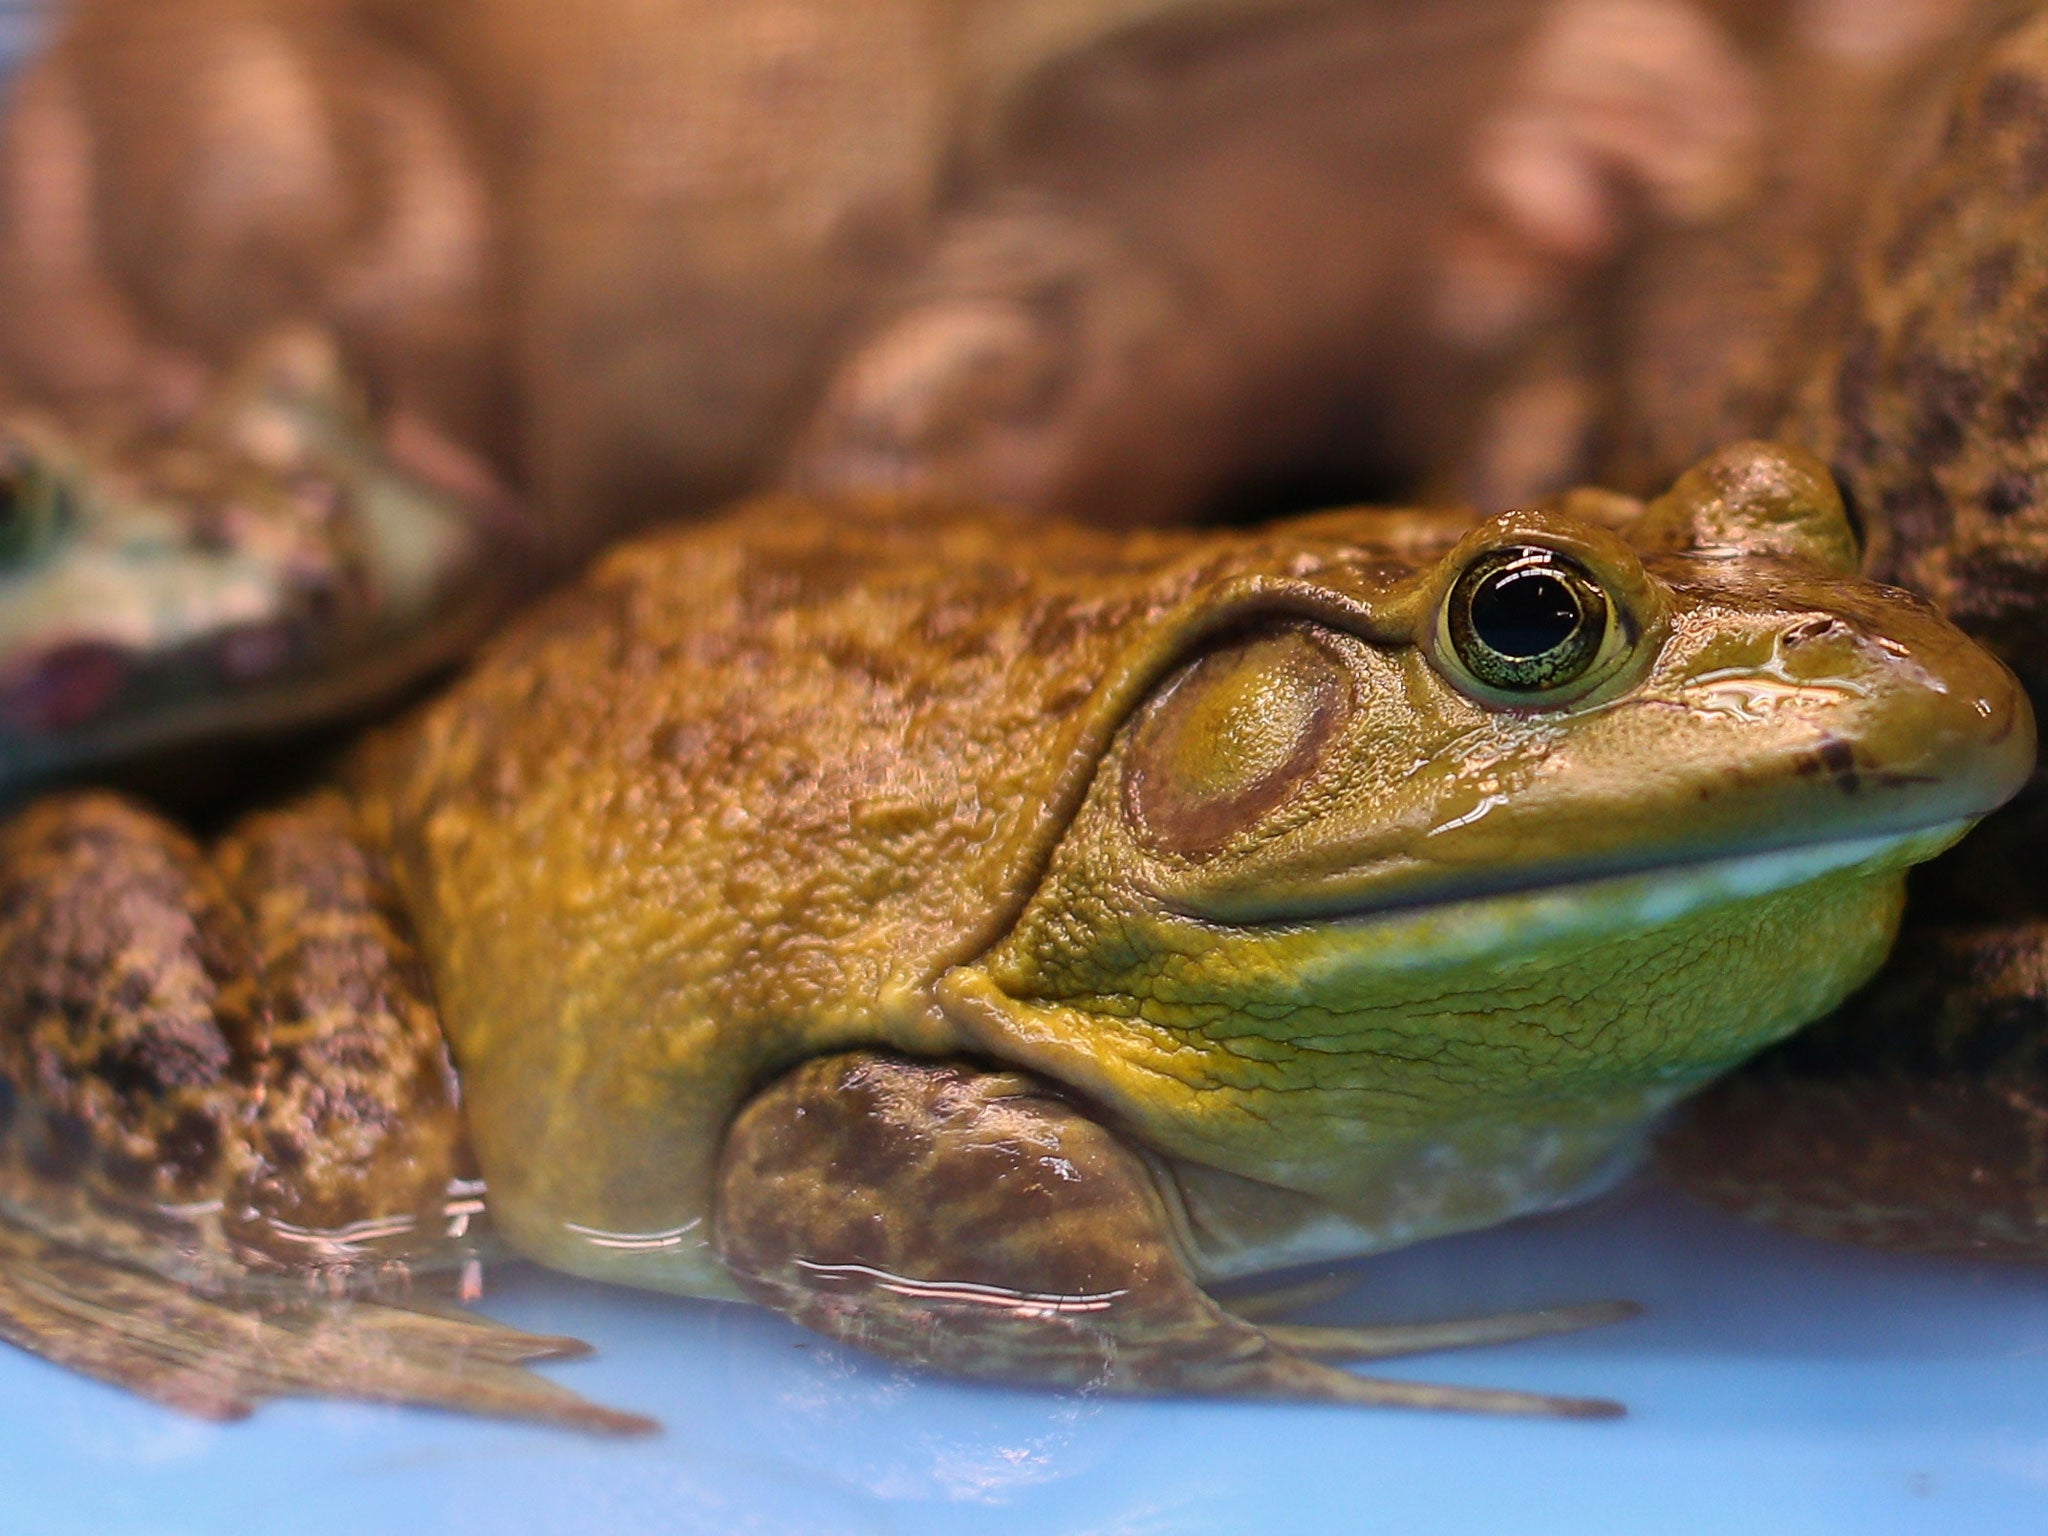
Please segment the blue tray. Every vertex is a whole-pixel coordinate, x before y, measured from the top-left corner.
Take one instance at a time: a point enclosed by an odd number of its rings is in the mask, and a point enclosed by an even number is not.
[[[552,1370],[589,1396],[661,1417],[661,1437],[620,1443],[410,1410],[287,1402],[226,1428],[189,1422],[11,1351],[0,1350],[0,1532],[358,1536],[370,1532],[497,1533],[1012,1533],[1031,1536],[1262,1532],[1541,1533],[1999,1533],[2048,1532],[2048,1276],[2036,1270],[1867,1254],[1750,1228],[1643,1186],[1590,1208],[1358,1264],[1356,1291],[1313,1314],[1327,1322],[1426,1317],[1620,1294],[1649,1304],[1643,1320],[1577,1337],[1399,1363],[1413,1377],[1622,1397],[1634,1412],[1621,1423],[1514,1422],[1336,1408],[1109,1400],[939,1382],[832,1346],[760,1311],[617,1291],[512,1266],[492,1274],[486,1310],[522,1326],[588,1338],[599,1356]]]

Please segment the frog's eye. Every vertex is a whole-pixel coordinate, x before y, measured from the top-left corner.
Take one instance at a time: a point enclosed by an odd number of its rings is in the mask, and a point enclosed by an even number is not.
[[[1343,660],[1305,628],[1250,637],[1216,649],[1191,664],[1154,700],[1138,723],[1124,778],[1127,812],[1145,841],[1161,850],[1191,856],[1213,850],[1287,800],[1313,778],[1331,744],[1339,739],[1353,708],[1353,676]]]
[[[1474,559],[1451,587],[1443,613],[1444,632],[1457,661],[1482,687],[1504,693],[1534,695],[1563,688],[1584,678],[1608,649],[1614,607],[1598,581],[1576,560],[1557,550],[1537,545],[1512,545],[1488,550]]]
[[[30,451],[0,449],[0,571],[31,562],[53,544],[70,519],[70,494],[63,481]]]

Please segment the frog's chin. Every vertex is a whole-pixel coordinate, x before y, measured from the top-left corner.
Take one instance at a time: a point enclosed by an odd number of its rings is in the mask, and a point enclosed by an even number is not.
[[[1534,955],[1565,942],[1583,942],[1606,934],[1662,929],[1706,908],[1750,900],[1834,876],[1902,876],[1907,868],[1936,856],[1959,840],[1978,818],[1963,817],[1915,830],[1786,847],[1364,915],[1346,921],[1347,939],[1370,950],[1375,969],[1438,968],[1507,954]]]

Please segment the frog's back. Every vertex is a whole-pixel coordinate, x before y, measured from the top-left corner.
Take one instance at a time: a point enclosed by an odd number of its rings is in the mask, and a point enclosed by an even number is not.
[[[1348,583],[1375,580],[1336,522],[1277,553],[1269,537],[1113,536],[989,514],[761,503],[724,522],[627,546],[505,638],[452,694],[365,754],[358,771],[368,825],[389,848],[438,991],[496,1213],[522,1248],[571,1269],[616,1275],[650,1244],[667,1244],[659,1285],[722,1290],[708,1252],[686,1263],[700,1230],[716,1140],[740,1096],[801,1057],[861,1042],[943,1053],[958,1043],[928,999],[928,981],[1002,932],[1086,783],[1108,733],[1185,636],[1180,614],[1228,611],[1193,599],[1242,573],[1297,574],[1345,561]]]

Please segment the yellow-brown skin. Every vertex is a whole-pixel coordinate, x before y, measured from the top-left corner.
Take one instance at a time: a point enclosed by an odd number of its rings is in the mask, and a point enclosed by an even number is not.
[[[1506,1120],[1641,1118],[1646,1089],[1690,1085],[1822,1009],[1877,962],[1896,912],[1898,866],[1808,891],[1799,923],[1838,942],[1778,943],[1781,901],[1642,937],[1561,946],[1550,1000],[1485,969],[1389,982],[1390,961],[1309,966],[1303,950],[1354,947],[1353,913],[1819,840],[1902,831],[1984,811],[2031,761],[2031,723],[2010,678],[1910,599],[1844,580],[1840,511],[1812,466],[1748,448],[1695,475],[1645,521],[1651,551],[1557,511],[1509,514],[1465,536],[1401,513],[1334,513],[1250,533],[1113,536],[926,511],[914,526],[886,509],[762,504],[710,529],[628,547],[506,639],[448,698],[365,752],[350,776],[367,833],[384,848],[431,967],[496,1219],[522,1248],[561,1266],[678,1290],[723,1291],[704,1225],[720,1129],[748,1091],[798,1060],[860,1045],[1010,1059],[1080,1087],[1139,1137],[1173,1154],[1338,1201],[1360,1201],[1359,1149],[1425,1139],[1478,1105]],[[1191,658],[1239,633],[1309,634],[1350,695],[1347,721],[1278,803],[1202,848],[1147,847],[1120,810],[1137,714]],[[1436,627],[1447,585],[1478,550],[1505,540],[1568,548],[1601,577],[1635,635],[1582,682],[1533,708],[1462,679]],[[1468,1061],[1403,1066],[1393,1035],[1450,1049],[1440,997],[1494,985],[1531,1011],[1473,1039]],[[1104,997],[1150,966],[1206,991],[1142,1026]],[[1751,561],[1725,543],[1729,503],[1787,558]],[[1152,774],[1243,772],[1195,741]],[[652,1255],[577,1237],[681,1234]],[[1267,1043],[1269,1059],[1249,1065],[1215,1018]],[[1380,1011],[1347,1045],[1329,1018]],[[1735,1000],[1762,994],[1785,1005],[1756,1015]]]

